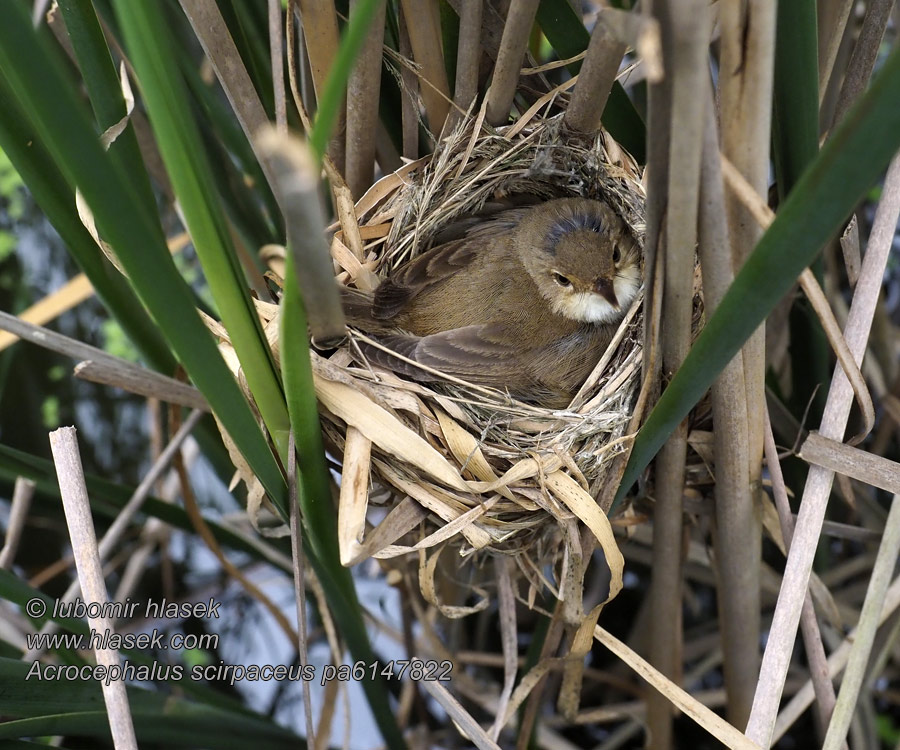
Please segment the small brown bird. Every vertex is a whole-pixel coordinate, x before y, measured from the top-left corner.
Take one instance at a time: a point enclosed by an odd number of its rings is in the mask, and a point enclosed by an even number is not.
[[[640,250],[620,217],[606,203],[580,198],[567,198],[501,212],[469,229],[462,238],[432,248],[401,266],[371,294],[346,289],[343,299],[349,323],[375,336],[382,344],[412,361],[471,382],[505,390],[517,398],[552,408],[564,407],[593,369],[641,285]],[[439,377],[368,346],[365,353],[372,361],[422,381],[434,381]]]

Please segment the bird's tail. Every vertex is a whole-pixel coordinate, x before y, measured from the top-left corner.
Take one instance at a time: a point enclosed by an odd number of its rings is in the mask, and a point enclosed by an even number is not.
[[[376,319],[372,314],[373,298],[372,293],[348,287],[340,287],[341,301],[348,324],[368,333],[378,333],[390,331],[394,327],[381,320]]]

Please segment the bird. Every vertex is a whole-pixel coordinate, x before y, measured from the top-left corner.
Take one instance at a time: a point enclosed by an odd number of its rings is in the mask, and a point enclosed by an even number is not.
[[[477,385],[495,387],[522,401],[549,408],[565,408],[595,366],[641,287],[641,248],[620,216],[605,202],[584,198],[559,198],[530,206],[504,210],[485,220],[469,223],[463,236],[424,251],[390,273],[372,293],[343,287],[342,299],[348,323],[375,338],[383,346],[413,362]],[[368,360],[419,381],[438,381],[441,377],[370,345],[364,349]]]

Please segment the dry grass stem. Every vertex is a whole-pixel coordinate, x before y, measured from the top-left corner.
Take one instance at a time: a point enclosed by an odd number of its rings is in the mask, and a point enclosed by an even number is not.
[[[825,438],[815,432],[811,432],[799,450],[800,457],[811,464],[858,480],[892,493],[900,493],[900,464],[869,452],[858,449],[849,445]]]
[[[316,95],[320,96],[333,60],[337,52],[339,37],[337,18],[333,0],[298,0],[303,29]]]
[[[753,742],[710,709],[662,674],[621,641],[598,625],[594,630],[594,637],[659,692],[670,702],[722,743],[733,750],[759,750],[760,746]]]
[[[879,620],[879,615],[900,551],[900,502],[895,494],[885,525],[885,529],[867,590],[865,600],[848,660],[837,701],[823,746],[823,750],[838,750],[843,744],[858,702]]]
[[[520,71],[540,0],[520,0],[511,5],[508,12],[491,84],[486,95],[487,104],[486,119],[491,125],[502,125],[507,123],[517,88]]]
[[[773,744],[779,741],[810,705],[814,697],[814,691],[811,682],[807,681],[793,696],[778,715],[771,742]],[[831,679],[838,677],[847,664],[852,647],[856,640],[857,629],[855,627],[833,650],[828,659],[828,674]],[[900,577],[894,579],[884,595],[877,624],[879,628],[900,608]],[[871,570],[872,561],[867,560],[865,570]]]
[[[254,138],[259,131],[269,125],[269,120],[255,87],[244,65],[221,13],[214,0],[180,0],[181,6],[205,52],[228,99],[242,129],[255,152],[266,178],[273,187],[273,177],[262,154],[257,151]],[[282,59],[280,41],[278,47],[278,60]]]
[[[273,618],[291,643],[297,640],[297,633],[281,609],[240,569],[227,557],[201,512],[194,495],[183,459],[179,451],[175,451],[172,461],[179,480],[186,513],[194,529],[228,575],[240,584],[249,595],[263,606]],[[177,424],[177,411],[173,407],[170,411],[170,419],[173,424]],[[255,515],[254,510],[248,506],[248,513],[253,521]]]
[[[793,646],[802,603],[834,476],[830,470],[812,466],[807,477],[795,532],[795,539],[788,557],[783,583],[775,611],[771,633],[764,654],[760,676],[760,684],[747,734],[765,745],[770,740]],[[895,157],[889,168],[864,257],[859,281],[856,287],[845,330],[845,337],[858,364],[862,360],[900,210],[900,158]],[[853,397],[851,386],[842,368],[837,367],[832,380],[820,429],[821,436],[834,440],[842,440]]]
[[[509,557],[499,556],[494,561],[498,585],[497,593],[504,667],[504,678],[502,691],[498,702],[495,721],[489,733],[491,738],[496,742],[503,727],[503,719],[516,682],[518,646],[516,608],[516,602],[514,590],[514,582],[512,574],[513,564]]]
[[[415,68],[403,64],[400,71],[401,90],[402,148],[402,155],[404,159],[415,160],[419,157],[419,130],[420,120],[418,90],[419,84]],[[412,59],[413,53],[408,29],[406,16],[401,5],[400,9],[399,50],[401,55],[408,59]]]
[[[828,674],[827,660],[811,596],[807,592],[801,613],[800,624],[812,683],[816,697],[817,709],[816,714],[820,738],[824,738],[836,700],[833,684]],[[767,413],[765,424],[765,455],[772,481],[772,487],[784,542],[785,552],[790,549],[794,527],[794,518],[791,511],[772,430]]]
[[[34,481],[20,476],[16,478],[9,514],[9,519],[6,527],[4,544],[0,552],[0,570],[9,570],[13,564],[24,527],[26,522],[31,501],[36,486]]]
[[[345,178],[354,198],[359,199],[371,185],[374,177],[374,167],[379,119],[378,115],[380,94],[381,69],[386,0],[379,0],[375,14],[367,33],[363,47],[354,64],[348,84],[347,97],[347,133]],[[351,2],[351,16],[358,5],[358,0]]]
[[[424,681],[419,684],[447,713],[456,724],[463,736],[472,742],[474,746],[480,750],[500,750],[500,746],[496,744],[474,719],[441,683],[433,681]]]
[[[50,442],[67,525],[78,574],[78,580],[87,602],[105,605],[109,601],[94,529],[86,486],[74,427],[63,427],[50,433]],[[117,750],[138,750],[124,679],[103,679],[101,686],[114,745]],[[121,667],[118,651],[113,648],[95,650],[96,663],[109,669]],[[94,632],[110,634],[114,633],[112,621],[107,616],[89,617],[89,624]]]
[[[156,398],[165,402],[203,411],[210,412],[211,408],[203,395],[197,388],[168,377],[124,361],[117,363],[85,361],[76,365],[73,374],[79,379],[114,387],[148,398]]]
[[[204,397],[194,388],[175,379],[152,371],[54,331],[27,322],[8,313],[0,311],[0,328],[20,338],[52,351],[74,358],[88,360],[76,366],[76,374],[88,380],[118,387],[142,395],[159,398],[166,401],[208,411],[209,407]]]
[[[857,445],[873,430],[875,419],[874,406],[865,379],[848,346],[828,301],[813,273],[807,268],[800,274],[799,283],[816,315],[839,362],[850,382],[863,419],[863,428],[858,434],[848,441],[851,445]],[[773,212],[731,163],[723,157],[722,164],[722,172],[731,190],[750,212],[762,229],[767,229],[775,217]]]

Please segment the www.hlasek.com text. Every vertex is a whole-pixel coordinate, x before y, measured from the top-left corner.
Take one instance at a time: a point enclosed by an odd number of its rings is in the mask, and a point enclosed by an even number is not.
[[[156,650],[181,649],[191,650],[195,649],[214,650],[218,648],[218,634],[208,633],[196,634],[168,633],[155,629],[147,633],[117,633],[107,630],[96,631],[92,628],[89,634],[61,633],[35,633],[26,636],[26,646],[33,651],[55,651],[61,649],[77,650],[124,649]]]

